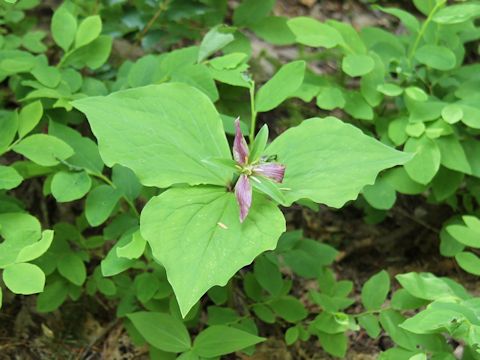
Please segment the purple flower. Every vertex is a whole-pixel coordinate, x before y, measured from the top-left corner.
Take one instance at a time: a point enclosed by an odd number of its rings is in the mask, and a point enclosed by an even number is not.
[[[239,117],[235,121],[236,132],[233,147],[233,155],[241,174],[235,186],[235,194],[240,210],[240,222],[243,222],[247,216],[252,202],[252,187],[249,179],[251,179],[258,181],[254,176],[262,176],[279,183],[283,181],[285,170],[285,166],[279,163],[265,162],[261,160],[250,163],[249,158],[249,148],[241,132]]]

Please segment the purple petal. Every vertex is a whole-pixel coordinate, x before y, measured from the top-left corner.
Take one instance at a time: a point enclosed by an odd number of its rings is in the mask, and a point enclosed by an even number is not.
[[[282,182],[284,177],[285,171],[285,166],[281,164],[277,163],[262,163],[253,167],[253,172],[256,174],[264,176],[273,180],[280,183]]]
[[[241,175],[238,180],[235,187],[235,193],[236,197],[240,210],[240,222],[243,222],[246,217],[247,217],[249,210],[251,206],[252,198],[252,188],[248,178],[246,175]]]
[[[233,155],[235,160],[240,164],[246,164],[248,160],[249,152],[248,146],[242,134],[240,126],[240,121],[238,117],[235,121],[236,132],[233,147]]]

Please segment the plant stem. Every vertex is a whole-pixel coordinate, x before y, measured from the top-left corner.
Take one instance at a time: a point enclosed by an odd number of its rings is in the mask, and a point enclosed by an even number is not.
[[[412,47],[409,52],[408,57],[408,61],[411,66],[411,63],[416,50],[418,47],[427,29],[435,14],[446,2],[446,0],[441,0],[443,1],[438,2],[433,9],[432,9],[427,18],[423,24],[418,34]]]
[[[144,37],[153,25],[158,18],[163,12],[167,10],[170,2],[170,0],[166,0],[160,4],[157,10],[138,36],[137,38],[137,42],[140,43]]]
[[[255,83],[252,79],[251,84],[249,91],[250,95],[250,106],[251,116],[250,131],[249,138],[250,144],[253,144],[255,138],[256,120],[257,113],[255,107]]]

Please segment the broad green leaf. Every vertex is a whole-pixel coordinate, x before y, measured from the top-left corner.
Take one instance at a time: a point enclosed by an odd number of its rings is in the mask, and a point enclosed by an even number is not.
[[[404,10],[396,8],[385,8],[378,6],[377,8],[383,12],[394,16],[398,18],[412,34],[416,34],[420,30],[420,26],[419,22],[415,16]]]
[[[419,194],[425,191],[428,186],[420,184],[411,179],[403,167],[401,168],[395,168],[390,170],[385,174],[385,178],[395,190],[401,193],[410,195],[414,195]]]
[[[18,135],[22,138],[35,128],[35,127],[41,119],[43,114],[43,107],[41,101],[35,101],[22,108],[19,114]]]
[[[239,6],[235,8],[233,15],[233,19],[234,25],[239,26],[249,26],[257,23],[269,14],[275,4],[276,0],[264,0],[260,1],[254,0],[244,0]]]
[[[368,55],[358,54],[349,54],[343,58],[342,63],[342,70],[348,75],[352,77],[356,77],[365,75],[369,73],[374,69],[375,63],[372,57]]]
[[[68,295],[68,285],[64,279],[60,278],[52,282],[50,279],[44,290],[37,298],[36,308],[38,312],[43,313],[51,312],[55,310],[63,304],[66,299]]]
[[[280,295],[284,285],[282,276],[279,270],[278,265],[269,260],[268,256],[260,256],[255,260],[254,265],[254,274],[256,279],[263,288],[268,291],[271,295],[276,296]]]
[[[367,310],[377,310],[381,308],[387,297],[388,293],[390,289],[390,278],[388,273],[384,270],[383,270],[371,277],[364,285],[362,289],[361,296],[362,302]]]
[[[56,88],[59,84],[61,80],[61,74],[57,67],[50,66],[43,64],[37,64],[31,72],[35,79],[39,81],[41,84],[46,86],[50,88]]]
[[[287,24],[295,36],[298,43],[313,47],[319,47],[332,48],[344,42],[343,41],[341,34],[334,28],[310,17],[297,17],[292,19],[288,20]]]
[[[433,45],[428,44],[419,48],[415,53],[415,57],[419,62],[428,66],[434,69],[445,71],[453,69],[456,65],[457,60],[455,55],[453,51],[448,48],[443,46]]]
[[[195,353],[202,357],[211,358],[224,355],[238,351],[266,340],[264,338],[256,336],[244,331],[231,327],[220,325],[215,326],[211,326],[201,332],[194,340],[193,349]]]
[[[159,349],[164,351],[177,353],[189,350],[191,346],[190,336],[185,326],[182,321],[168,314],[156,312],[142,312],[133,313],[127,314],[127,318],[133,323],[135,327],[145,339],[150,344]]]
[[[94,15],[86,18],[81,22],[76,33],[75,42],[75,47],[78,48],[86,45],[97,39],[101,32],[102,28],[102,21],[99,15]]]
[[[410,294],[407,290],[403,289],[398,289],[393,295],[391,301],[391,305],[393,309],[398,310],[408,310],[417,309],[427,304],[428,304],[429,300],[420,299]]]
[[[471,274],[475,275],[480,276],[480,259],[478,256],[471,252],[459,252],[455,257],[456,260],[461,268]]]
[[[446,122],[450,124],[454,124],[462,120],[464,114],[461,106],[456,104],[450,104],[446,106],[445,106],[442,111],[442,117]]]
[[[403,166],[412,180],[421,184],[428,184],[434,177],[440,168],[441,156],[440,150],[436,142],[423,135],[420,139],[410,138],[405,145],[404,150],[415,154],[414,158]]]
[[[460,141],[456,135],[451,135],[447,136],[442,136],[434,141],[438,146],[440,150],[441,156],[441,164],[449,169],[458,171],[467,174],[471,174],[472,170],[468,160],[464,149]]]
[[[366,101],[361,93],[357,91],[346,91],[345,94],[346,104],[344,109],[348,114],[357,119],[370,121],[374,119],[374,113],[372,108]]]
[[[435,177],[432,182],[432,187],[433,193],[436,199],[440,201],[443,201],[454,194],[463,182],[464,178],[464,174],[460,172],[450,170],[442,166]]]
[[[2,134],[0,137],[0,154],[7,150],[9,146],[13,141],[17,132],[18,126],[18,116],[17,112],[0,111],[0,134]]]
[[[287,329],[287,330],[285,333],[285,340],[286,344],[290,346],[291,345],[295,343],[298,339],[300,334],[299,328],[295,326]]]
[[[384,145],[372,138],[363,134],[360,130],[333,117],[322,118],[314,118],[303,121],[301,125],[290,129],[274,140],[266,151],[267,155],[277,155],[278,162],[286,166],[285,178],[281,185],[288,204],[305,198],[334,207],[341,207],[345,202],[355,199],[365,185],[373,184],[378,173],[382,170],[393,166],[402,164],[409,160],[412,156],[397,151]]]
[[[66,52],[70,47],[75,39],[75,35],[77,30],[77,22],[74,16],[64,7],[60,7],[53,15],[51,25],[51,30],[54,41]]]
[[[61,171],[54,175],[50,186],[51,188],[52,194],[58,202],[70,202],[82,198],[90,190],[92,182],[90,176],[84,171],[75,172]]]
[[[36,265],[28,263],[16,263],[18,264],[13,264],[6,267],[3,272],[3,281],[9,290],[16,294],[28,295],[42,292],[45,284],[45,275],[41,269]]]
[[[28,50],[34,53],[41,53],[46,52],[47,48],[42,42],[46,35],[47,34],[43,31],[29,31],[23,36],[22,41],[22,46],[26,48]]]
[[[220,117],[212,104],[203,93],[185,84],[173,83],[169,84],[155,85],[117,92],[106,97],[85,98],[72,104],[86,114],[94,133],[98,140],[100,152],[105,163],[110,167],[117,163],[132,169],[136,174],[142,184],[147,186],[168,187],[176,183],[225,185],[231,180],[231,172],[220,168],[215,171],[204,165],[202,160],[210,158],[231,158],[229,147],[224,134]]]
[[[385,83],[387,84],[382,84],[377,87],[377,91],[378,91],[385,95],[393,97],[401,95],[403,92],[403,88],[395,84],[391,83]]]
[[[178,71],[174,71],[171,76],[171,82],[175,82],[184,83],[192,86],[196,88],[204,93],[209,97],[212,102],[216,102],[219,98],[219,94],[217,89],[212,75],[208,68],[203,64],[194,64],[178,69]]]
[[[255,107],[258,112],[265,112],[273,109],[279,105],[290,96],[299,88],[303,81],[306,66],[305,61],[295,61],[282,66],[280,69],[272,78],[259,89],[255,101]]]
[[[418,102],[424,102],[428,100],[428,94],[422,89],[418,87],[414,86],[409,87],[405,89],[405,94],[410,98]]]
[[[342,333],[334,334],[329,334],[321,332],[317,334],[320,343],[324,350],[335,357],[344,358],[347,351],[348,345],[348,339],[346,335]]]
[[[100,185],[88,193],[85,205],[85,213],[87,220],[91,226],[97,226],[106,221],[114,209],[121,196],[120,192],[116,189],[108,185]]]
[[[233,194],[217,187],[197,187],[193,188],[173,188],[150,200],[143,210],[141,216],[141,233],[151,246],[154,257],[166,268],[168,279],[174,290],[183,316],[187,313],[206,291],[216,285],[223,286],[242,267],[252,262],[255,257],[264,251],[274,249],[281,233],[285,231],[285,222],[281,213],[276,206],[261,195],[255,194],[249,215],[242,224],[239,220],[239,209]]]
[[[133,233],[134,233],[135,229],[127,232],[121,236],[119,241],[115,243],[114,247],[109,251],[106,257],[102,260],[101,265],[101,271],[103,276],[107,277],[116,275],[128,269],[134,265],[135,260],[125,258],[121,257],[117,254],[117,249],[124,247],[131,242]]]
[[[450,6],[444,8],[439,10],[433,17],[433,21],[439,24],[457,24],[465,22],[469,20],[480,16],[480,4],[472,3],[471,4],[467,3],[468,4],[461,4]]]
[[[224,25],[217,25],[208,31],[204,37],[201,43],[199,48],[197,61],[199,63],[206,59],[210,56],[230,43],[234,40],[234,34],[233,36],[234,29],[228,27]]]
[[[86,279],[86,269],[85,265],[80,256],[72,252],[61,257],[58,261],[57,265],[59,273],[65,278],[77,286],[82,286]]]
[[[42,233],[42,237],[39,241],[25,247],[20,251],[15,261],[18,263],[27,262],[31,261],[38,258],[46,252],[50,246],[53,240],[54,234],[53,230],[46,230]]]
[[[128,259],[136,259],[142,256],[145,250],[146,245],[146,241],[141,235],[139,230],[132,235],[131,241],[126,244],[127,245],[117,247],[116,251],[118,256]]]
[[[12,167],[1,165],[0,166],[0,190],[9,190],[14,188],[21,184],[22,180],[23,182],[23,177]]]
[[[465,318],[462,314],[458,312],[446,309],[435,309],[429,306],[427,309],[408,319],[399,325],[402,328],[417,334],[427,334],[442,329],[449,329],[453,322],[460,322]]]
[[[44,134],[34,134],[23,139],[23,140],[13,147],[14,151],[24,156],[37,164],[44,166],[53,166],[59,164],[61,160],[65,160],[74,154],[73,149],[63,141],[56,137]]]

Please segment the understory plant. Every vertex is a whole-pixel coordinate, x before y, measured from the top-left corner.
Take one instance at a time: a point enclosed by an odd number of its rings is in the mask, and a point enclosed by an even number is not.
[[[455,258],[462,270],[480,276],[478,253],[480,247],[478,134],[478,51],[480,4],[474,0],[452,5],[443,0],[413,0],[407,10],[382,7],[383,1],[370,1],[369,10],[394,22],[388,29],[371,25],[358,30],[344,21],[281,16],[275,0],[246,0],[233,4],[225,0],[159,1],[64,1],[57,7],[35,0],[0,0],[0,237],[0,305],[11,309],[19,296],[36,294],[34,311],[47,316],[67,303],[89,298],[120,320],[134,346],[147,346],[151,359],[216,359],[238,351],[250,357],[272,332],[282,335],[289,349],[305,348],[322,349],[333,357],[344,358],[357,335],[388,344],[380,349],[379,359],[480,359],[480,301],[459,282],[427,272],[390,273],[380,269],[361,285],[347,279],[336,264],[341,255],[331,244],[305,237],[290,215],[303,206],[318,211],[319,204],[338,209],[349,203],[364,210],[368,223],[377,224],[391,215],[400,194],[414,196],[416,202],[449,207],[439,233],[441,255]],[[279,60],[273,50],[288,46],[289,61]]]

